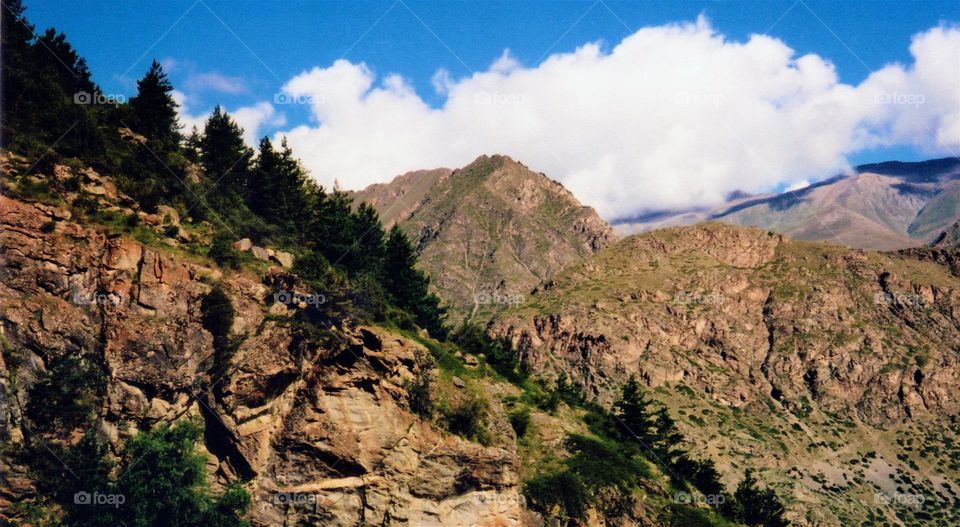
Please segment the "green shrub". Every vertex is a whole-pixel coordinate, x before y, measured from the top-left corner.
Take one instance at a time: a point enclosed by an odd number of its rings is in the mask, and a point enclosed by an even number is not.
[[[574,474],[566,470],[535,476],[523,485],[523,492],[530,509],[539,512],[548,518],[582,520],[586,518],[586,513],[591,504],[591,499],[583,482]]]
[[[509,415],[509,421],[518,438],[521,438],[525,436],[529,427],[530,421],[530,410],[526,407],[525,407],[511,411]]]
[[[408,393],[410,410],[425,419],[431,419],[434,411],[434,403],[431,395],[432,387],[431,371],[433,367],[433,362],[426,353],[420,350],[416,350],[414,354],[414,358],[417,368],[413,380],[407,382],[405,387]]]
[[[93,415],[99,397],[106,387],[104,373],[95,365],[85,360],[74,357],[68,357],[58,361],[45,371],[37,371],[35,381],[28,391],[28,401],[26,407],[26,413],[32,423],[43,432],[67,433],[81,425]]]
[[[470,440],[486,445],[491,441],[486,427],[487,423],[488,405],[481,397],[472,396],[464,399],[444,412],[444,423],[449,431]]]
[[[214,236],[211,246],[208,252],[209,257],[222,267],[228,267],[234,269],[239,269],[241,262],[241,256],[239,252],[233,248],[231,238],[229,234],[223,231],[217,231]]]

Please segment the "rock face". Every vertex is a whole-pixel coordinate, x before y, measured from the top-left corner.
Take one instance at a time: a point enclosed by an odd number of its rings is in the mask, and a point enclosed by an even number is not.
[[[681,380],[735,406],[772,395],[784,405],[793,405],[804,396],[829,409],[878,425],[893,423],[917,414],[960,415],[960,404],[949,395],[951,386],[960,383],[960,358],[951,349],[960,349],[960,282],[944,267],[907,258],[786,240],[781,235],[717,224],[703,224],[628,238],[589,261],[558,276],[526,306],[498,317],[491,325],[496,333],[511,336],[522,348],[535,371],[556,360],[573,368],[595,393],[602,393],[604,385],[637,373],[652,386]],[[909,354],[924,356],[921,361],[903,360]],[[716,365],[717,371],[705,372],[706,365]]]
[[[561,185],[505,156],[482,156],[462,169],[452,170],[442,169],[408,173],[385,185],[375,185],[353,195],[357,202],[367,202],[376,208],[387,225],[398,223],[418,246],[421,267],[431,276],[436,293],[452,308],[454,321],[469,316],[483,321],[494,313],[520,303],[535,286],[563,268],[590,256],[613,241],[612,230],[591,208],[583,206]]]
[[[680,415],[680,425],[695,442],[694,449],[717,457],[723,470],[742,465],[778,471],[786,488],[793,490],[806,516],[795,519],[801,524],[832,525],[843,523],[841,514],[824,505],[836,499],[838,509],[857,502],[858,485],[871,476],[841,468],[833,471],[850,493],[843,502],[815,481],[824,479],[810,467],[845,466],[864,443],[894,465],[911,455],[888,438],[914,427],[944,428],[960,416],[960,401],[953,395],[960,382],[960,281],[934,258],[921,259],[912,253],[884,254],[787,239],[778,234],[716,223],[708,223],[628,237],[583,263],[554,276],[520,307],[500,314],[489,324],[494,334],[508,337],[518,346],[530,370],[550,376],[565,372],[602,400],[610,401],[612,389],[633,375]],[[900,467],[923,481],[928,472]],[[883,478],[876,478],[875,485],[890,484]],[[955,448],[946,457],[960,455]]]
[[[253,496],[252,520],[255,525],[470,525],[517,526],[523,510],[518,488],[517,453],[508,446],[485,447],[440,431],[410,412],[404,383],[418,371],[419,344],[376,327],[345,328],[337,339],[321,342],[302,337],[276,318],[266,318],[269,289],[257,276],[242,274],[221,275],[219,269],[175,259],[162,251],[62,220],[53,232],[42,228],[54,217],[65,217],[64,210],[0,197],[0,242],[3,248],[3,280],[0,289],[0,321],[4,342],[25,355],[25,363],[42,368],[67,355],[85,356],[104,366],[108,379],[106,397],[98,410],[104,433],[115,447],[141,427],[191,416],[202,418],[207,428],[205,449],[211,456],[210,470],[218,483],[241,479]],[[209,365],[214,355],[212,335],[203,327],[200,306],[203,297],[218,279],[225,285],[235,309],[233,334],[245,336],[225,376],[213,379]],[[31,379],[30,367],[11,371],[0,359],[0,423],[13,442],[22,440],[17,405],[8,404],[13,395],[23,402]],[[34,488],[21,469],[0,458],[0,498],[4,503],[29,498]],[[17,378],[16,389],[7,380]]]

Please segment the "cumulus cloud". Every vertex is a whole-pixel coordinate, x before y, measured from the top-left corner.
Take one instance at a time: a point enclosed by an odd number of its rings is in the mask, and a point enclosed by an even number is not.
[[[264,100],[253,105],[241,107],[234,110],[225,109],[243,130],[244,141],[250,146],[256,146],[262,136],[269,135],[278,128],[285,126],[287,122],[285,115],[277,111],[273,105]],[[188,107],[189,97],[181,91],[174,90],[172,95],[179,108],[178,119],[185,133],[189,133],[195,127],[202,132],[206,122],[212,111],[193,114]]]
[[[626,218],[647,210],[716,204],[734,189],[754,192],[799,185],[847,169],[846,156],[861,149],[910,143],[935,155],[960,149],[960,31],[954,27],[936,27],[913,37],[911,65],[889,64],[858,85],[842,84],[829,60],[812,54],[799,56],[784,41],[757,34],[742,42],[728,40],[701,17],[696,22],[644,28],[629,36],[606,53],[594,42],[570,52],[554,54],[536,66],[524,67],[506,52],[486,70],[458,80],[441,70],[432,79],[435,90],[447,97],[441,108],[432,108],[416,93],[409,81],[393,73],[380,77],[364,64],[343,60],[299,74],[282,87],[289,101],[307,103],[314,121],[282,132],[317,180],[328,186],[336,179],[347,188],[361,188],[413,169],[464,165],[482,153],[505,153],[560,181],[608,219]],[[267,107],[258,105],[257,120],[269,119]]]

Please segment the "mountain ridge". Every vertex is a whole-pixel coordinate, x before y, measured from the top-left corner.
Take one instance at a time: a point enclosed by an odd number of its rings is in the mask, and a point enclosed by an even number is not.
[[[492,313],[516,303],[538,284],[560,269],[594,253],[613,241],[612,230],[592,208],[583,205],[561,184],[506,156],[484,155],[460,169],[437,169],[408,172],[385,184],[375,185],[351,194],[356,203],[364,202],[374,207],[387,225],[399,224],[417,246],[422,268],[432,276],[436,293],[452,308],[454,320],[475,317],[482,321]]]
[[[853,247],[882,250],[892,250],[924,245],[930,242],[960,216],[960,158],[949,157],[918,162],[892,161],[859,165],[852,174],[838,174],[803,188],[781,193],[752,196],[736,193],[725,203],[715,207],[676,211],[653,212],[637,218],[614,222],[617,233],[625,234],[710,220],[774,230],[802,240],[828,240]]]

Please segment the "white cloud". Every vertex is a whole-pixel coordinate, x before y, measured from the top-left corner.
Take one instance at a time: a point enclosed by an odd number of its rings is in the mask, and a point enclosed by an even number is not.
[[[191,73],[185,81],[185,86],[192,92],[212,91],[233,94],[243,93],[249,90],[242,79],[238,77],[231,77],[215,72]]]
[[[286,118],[284,114],[278,113],[275,107],[268,102],[262,101],[253,105],[242,107],[232,111],[225,109],[243,130],[244,141],[250,146],[257,146],[261,137],[265,135],[269,135],[278,128],[286,125]],[[172,96],[179,106],[178,118],[184,133],[189,134],[194,126],[202,132],[206,122],[213,110],[198,114],[192,114],[188,108],[189,99],[187,95],[174,89]]]
[[[731,190],[760,191],[821,178],[847,168],[846,156],[858,150],[893,144],[914,144],[934,154],[960,148],[960,30],[941,26],[915,36],[911,47],[912,65],[888,65],[857,86],[840,83],[830,61],[815,55],[798,56],[785,42],[756,34],[745,42],[729,41],[702,18],[692,23],[643,28],[606,53],[594,42],[567,53],[554,54],[535,67],[523,67],[505,51],[487,70],[458,80],[441,70],[433,78],[435,90],[447,97],[442,109],[431,108],[403,78],[392,74],[379,78],[367,65],[340,60],[325,68],[318,67],[295,76],[282,88],[297,101],[307,102],[315,122],[282,132],[317,180],[329,187],[336,178],[347,188],[361,188],[413,169],[464,165],[482,153],[504,153],[560,181],[609,220],[647,210],[719,203]],[[268,110],[258,105],[260,120]]]

